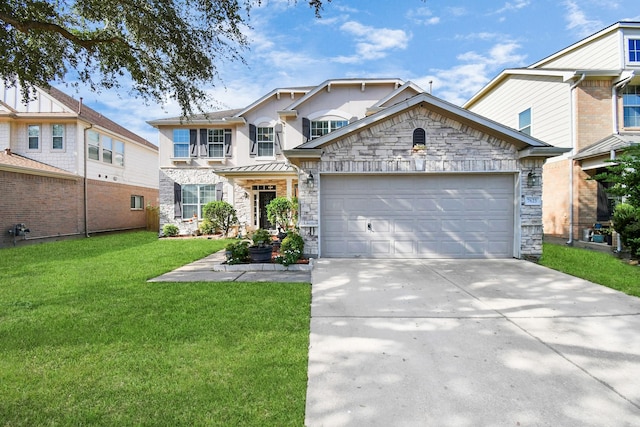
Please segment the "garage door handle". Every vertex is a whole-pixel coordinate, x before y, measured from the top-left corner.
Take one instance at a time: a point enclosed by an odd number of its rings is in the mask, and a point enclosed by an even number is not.
[[[367,225],[367,229],[370,231],[372,231],[372,228],[371,223],[368,223]]]

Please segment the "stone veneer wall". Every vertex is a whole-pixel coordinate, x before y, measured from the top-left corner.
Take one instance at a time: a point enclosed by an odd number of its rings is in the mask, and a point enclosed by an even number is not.
[[[516,149],[513,145],[422,107],[417,107],[323,147],[324,152],[320,161],[306,161],[301,163],[301,169],[305,174],[312,173],[316,179],[316,184],[312,189],[307,186],[304,178],[300,179],[300,210],[299,215],[301,224],[319,225],[319,178],[322,173],[440,173],[463,172],[494,172],[521,173],[521,197],[515,211],[520,211],[520,235],[515,237],[520,239],[520,257],[537,258],[542,254],[542,205],[524,206],[524,195],[541,197],[542,186],[527,188],[526,179],[529,172],[542,176],[543,159],[531,159],[520,161]],[[424,169],[418,170],[411,154],[413,132],[418,127],[426,130],[427,145]],[[305,243],[305,252],[316,256],[319,251],[317,231],[312,235],[307,228],[301,230]]]

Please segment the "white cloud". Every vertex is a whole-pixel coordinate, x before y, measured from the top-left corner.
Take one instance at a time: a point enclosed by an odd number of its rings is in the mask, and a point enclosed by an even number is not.
[[[342,56],[332,59],[336,62],[341,63],[355,63],[374,59],[378,59],[386,57],[388,51],[398,49],[405,50],[411,37],[404,31],[385,28],[376,28],[364,25],[354,21],[350,21],[343,24],[340,28],[343,31],[354,36],[356,41],[356,54],[351,56]]]
[[[598,20],[588,19],[585,13],[579,6],[577,2],[573,0],[568,0],[563,3],[567,10],[567,14],[565,15],[565,19],[567,22],[567,29],[576,31],[580,37],[586,37],[596,32],[604,26],[602,22]]]
[[[515,11],[526,7],[530,4],[530,0],[517,0],[514,2],[506,2],[503,7],[492,13],[497,14],[499,14],[511,11]]]
[[[405,15],[408,20],[419,25],[434,25],[440,23],[440,17],[436,16],[433,16],[433,12],[429,9],[425,7],[414,9],[409,10]]]

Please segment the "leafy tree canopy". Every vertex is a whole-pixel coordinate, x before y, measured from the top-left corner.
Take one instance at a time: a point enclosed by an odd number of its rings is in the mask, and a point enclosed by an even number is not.
[[[203,111],[208,107],[203,87],[210,86],[219,78],[216,63],[220,61],[243,61],[242,52],[249,46],[242,29],[247,28],[251,8],[261,4],[263,0],[127,0],[119,1],[97,0],[5,0],[0,3],[0,75],[9,85],[20,84],[26,97],[31,94],[34,86],[47,88],[53,82],[64,82],[65,75],[72,70],[77,73],[79,81],[94,90],[120,88],[120,82],[128,76],[132,82],[132,95],[162,104],[169,96],[178,102],[185,117],[196,110]],[[324,0],[308,0],[308,4],[318,17]]]
[[[640,145],[635,145],[625,150],[623,154],[617,157],[607,168],[606,172],[596,175],[593,179],[603,180],[613,184],[607,191],[614,195],[625,198],[626,202],[635,207],[640,207]]]

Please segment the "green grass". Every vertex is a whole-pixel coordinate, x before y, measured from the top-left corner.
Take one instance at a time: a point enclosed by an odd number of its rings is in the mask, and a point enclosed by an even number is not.
[[[544,266],[612,288],[633,296],[640,297],[640,267],[631,265],[607,253],[547,243],[543,244],[543,255],[539,263]]]
[[[306,388],[310,295],[310,284],[272,283],[146,283],[149,279],[223,248],[226,242],[206,239],[157,239],[155,233],[135,232],[0,250],[0,425],[15,426],[55,425],[204,425],[283,426],[303,424]]]

